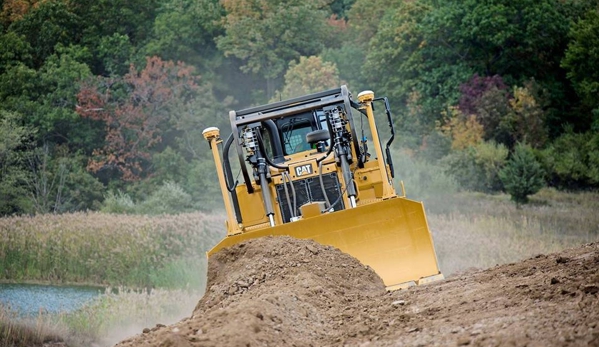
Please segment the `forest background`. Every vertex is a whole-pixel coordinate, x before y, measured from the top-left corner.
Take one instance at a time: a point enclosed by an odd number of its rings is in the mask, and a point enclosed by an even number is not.
[[[226,133],[228,111],[347,84],[354,94],[367,88],[390,98],[397,134],[398,178],[417,177],[422,184],[411,186],[421,198],[454,189],[490,193],[525,189],[519,202],[526,202],[526,189],[546,185],[565,190],[592,190],[599,187],[599,3],[591,0],[456,1],[410,0],[0,0],[0,215],[74,212],[85,210],[154,214],[216,209],[222,206],[212,159],[201,133],[205,127],[218,126]],[[514,188],[524,177],[513,172],[533,172],[523,187]]]

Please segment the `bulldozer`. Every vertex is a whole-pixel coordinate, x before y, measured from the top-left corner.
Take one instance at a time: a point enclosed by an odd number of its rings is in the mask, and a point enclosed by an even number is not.
[[[346,86],[338,88],[259,106],[229,112],[231,133],[226,140],[221,139],[219,128],[208,127],[202,132],[212,151],[225,207],[227,236],[208,252],[208,257],[221,249],[250,239],[268,236],[289,236],[301,239],[311,239],[321,244],[333,246],[354,257],[373,270],[380,276],[389,291],[443,279],[438,263],[423,204],[406,198],[404,183],[400,183],[401,195],[397,194],[393,184],[394,169],[390,148],[395,136],[389,101],[386,97],[375,98],[373,91],[363,91],[354,99]],[[383,106],[389,129],[389,139],[383,148],[375,120],[375,104]],[[239,161],[237,175],[233,174],[231,156]]]

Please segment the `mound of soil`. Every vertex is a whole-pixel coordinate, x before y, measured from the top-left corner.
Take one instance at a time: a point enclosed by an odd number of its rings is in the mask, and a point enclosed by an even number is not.
[[[246,242],[221,251],[209,259],[208,290],[189,317],[171,326],[158,325],[118,344],[122,347],[158,346],[163,347],[216,346],[320,346],[325,345],[378,346],[402,345],[409,346],[461,346],[599,346],[599,244],[591,244],[552,255],[540,255],[519,263],[499,266],[488,270],[466,273],[438,283],[387,293],[381,280],[371,269],[336,249],[307,240],[299,240],[287,237],[269,237]]]

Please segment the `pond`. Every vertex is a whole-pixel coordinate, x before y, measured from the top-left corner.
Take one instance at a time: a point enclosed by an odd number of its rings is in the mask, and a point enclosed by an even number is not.
[[[11,310],[21,315],[38,315],[40,311],[51,313],[68,312],[75,310],[80,307],[85,303],[105,292],[103,288],[99,287],[81,286],[61,286],[49,285],[0,283],[0,304],[10,307]]]

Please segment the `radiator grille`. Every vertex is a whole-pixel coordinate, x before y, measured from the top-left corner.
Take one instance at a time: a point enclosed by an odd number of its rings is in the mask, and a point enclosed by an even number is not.
[[[299,207],[308,202],[326,201],[320,185],[318,177],[313,177],[305,179],[293,181],[296,194],[296,216],[299,215]],[[341,191],[339,181],[336,173],[322,174],[325,189],[330,203],[333,204],[340,197]],[[283,184],[276,185],[277,197],[281,212],[285,224],[290,221],[291,215],[287,201]],[[335,212],[344,209],[343,199],[341,199],[334,207]],[[287,189],[289,193],[289,199],[293,205],[293,196],[291,186],[287,183]]]

